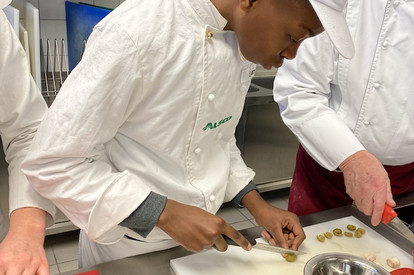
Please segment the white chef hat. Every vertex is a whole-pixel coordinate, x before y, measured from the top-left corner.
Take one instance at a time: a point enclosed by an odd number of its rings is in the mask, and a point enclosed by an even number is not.
[[[352,58],[355,53],[354,43],[353,43],[345,17],[345,11],[347,0],[309,0],[324,28],[335,47],[341,55],[347,58]]]
[[[0,9],[2,9],[10,4],[11,0],[0,0]]]

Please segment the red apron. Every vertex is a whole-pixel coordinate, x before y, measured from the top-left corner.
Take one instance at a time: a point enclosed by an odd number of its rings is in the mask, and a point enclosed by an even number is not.
[[[349,197],[345,190],[344,180],[342,172],[331,171],[327,170],[318,164],[304,149],[300,144],[297,154],[296,164],[289,195],[289,199],[288,210],[295,213],[299,216],[313,213],[333,208],[351,204],[353,200]],[[385,169],[388,173],[391,183],[392,192],[394,196],[414,191],[414,162],[400,166],[390,166],[384,165]]]

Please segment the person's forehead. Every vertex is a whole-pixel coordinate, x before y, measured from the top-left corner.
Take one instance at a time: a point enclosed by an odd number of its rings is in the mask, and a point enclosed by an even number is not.
[[[299,16],[301,17],[309,15],[313,15],[317,16],[312,6],[308,0],[269,0],[268,2],[275,7],[274,11],[278,14],[283,14],[293,16]]]

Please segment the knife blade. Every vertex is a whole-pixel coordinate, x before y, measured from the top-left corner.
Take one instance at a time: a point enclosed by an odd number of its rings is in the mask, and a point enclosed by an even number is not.
[[[254,249],[262,250],[270,252],[278,253],[291,254],[299,255],[306,254],[305,252],[299,251],[296,250],[273,246],[268,244],[258,242],[253,238],[249,236],[244,236],[251,244]],[[228,245],[239,246],[238,244],[231,239],[225,235],[222,235]]]
[[[392,207],[387,204],[385,204],[384,211],[382,217],[382,222],[387,225],[391,226],[393,228],[407,239],[412,243],[414,244],[414,234],[397,216],[397,214]]]

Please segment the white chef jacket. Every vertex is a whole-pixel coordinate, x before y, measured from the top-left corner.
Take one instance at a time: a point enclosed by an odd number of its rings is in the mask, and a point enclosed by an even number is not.
[[[356,56],[350,60],[345,59],[336,52],[326,33],[305,41],[299,49],[297,59],[285,63],[279,71],[275,80],[274,99],[278,102],[284,122],[296,135],[304,147],[316,161],[329,170],[335,170],[343,160],[355,152],[365,149],[374,155],[385,165],[403,165],[414,161],[414,50],[414,0],[395,0],[391,1],[381,0],[348,0],[347,19],[356,49]]]
[[[55,213],[55,209],[52,203],[41,196],[33,190],[20,168],[21,163],[27,152],[32,139],[47,109],[47,106],[31,76],[25,52],[2,10],[0,10],[0,125],[0,134],[2,139],[3,147],[8,165],[9,181],[9,211],[10,213],[16,209],[24,207],[34,207],[42,209],[48,212],[47,219],[47,226],[52,225]]]
[[[138,208],[151,191],[155,192],[177,201],[202,208],[212,213],[216,212],[224,201],[229,201],[253,179],[255,173],[244,164],[235,143],[234,132],[242,111],[247,90],[256,65],[242,59],[235,33],[223,30],[227,22],[218,12],[209,0],[127,0],[96,25],[88,41],[86,50],[82,60],[68,77],[40,127],[23,167],[36,190],[51,200],[80,228],[93,240],[99,243],[109,244],[117,242],[124,234],[148,242],[161,241],[169,237],[156,226],[145,239],[129,229],[117,225]]]

